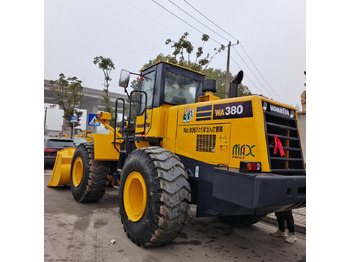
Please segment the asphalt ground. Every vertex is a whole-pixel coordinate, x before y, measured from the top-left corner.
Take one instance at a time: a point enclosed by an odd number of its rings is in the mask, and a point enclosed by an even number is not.
[[[70,187],[49,188],[45,186],[50,179],[51,171],[45,170],[44,180],[44,261],[136,261],[149,262],[172,261],[293,261],[306,261],[306,236],[302,233],[297,233],[298,240],[293,244],[284,243],[283,238],[270,237],[269,233],[278,229],[275,225],[262,221],[246,228],[235,228],[217,218],[195,218],[195,206],[191,206],[190,218],[179,237],[165,246],[154,248],[141,248],[132,243],[127,237],[122,227],[120,220],[118,201],[118,188],[108,188],[103,198],[95,203],[84,204],[78,203],[74,200],[70,191]]]

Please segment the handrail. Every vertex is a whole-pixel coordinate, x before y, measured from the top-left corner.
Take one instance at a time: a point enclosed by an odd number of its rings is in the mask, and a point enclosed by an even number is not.
[[[113,142],[114,148],[118,151],[116,152],[120,153],[117,147],[116,146],[115,140],[118,138],[116,138],[117,126],[117,120],[118,104],[118,100],[122,101],[123,105],[122,116],[121,127],[122,135],[124,132],[124,120],[125,104],[125,100],[122,98],[117,98],[115,104],[115,110],[114,127],[115,125],[114,132],[114,138]]]

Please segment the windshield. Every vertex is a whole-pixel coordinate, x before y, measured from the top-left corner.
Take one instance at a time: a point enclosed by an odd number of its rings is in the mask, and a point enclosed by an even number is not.
[[[196,90],[198,85],[198,81],[191,78],[170,72],[165,72],[165,87],[164,91],[165,95],[164,100],[166,103],[175,104],[187,104],[195,102],[196,94]]]

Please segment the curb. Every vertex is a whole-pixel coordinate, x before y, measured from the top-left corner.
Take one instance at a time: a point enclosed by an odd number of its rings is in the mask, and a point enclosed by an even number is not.
[[[295,223],[295,231],[298,232],[305,234],[306,234],[306,226],[298,224],[299,223]],[[278,226],[278,223],[276,218],[272,218],[272,217],[267,216],[263,218],[262,221],[264,221],[268,223],[273,224]]]

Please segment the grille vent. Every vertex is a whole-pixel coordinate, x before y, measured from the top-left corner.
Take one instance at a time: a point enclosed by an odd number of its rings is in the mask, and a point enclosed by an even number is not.
[[[293,118],[272,112],[267,109],[264,113],[265,123],[266,136],[270,166],[271,172],[279,174],[305,174],[305,169],[300,140],[298,129],[297,120]],[[286,155],[287,156],[281,157],[278,152],[274,154],[275,143],[274,140],[274,134],[280,139]]]
[[[216,137],[216,135],[197,135],[196,151],[201,152],[215,153]]]

